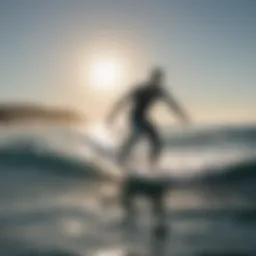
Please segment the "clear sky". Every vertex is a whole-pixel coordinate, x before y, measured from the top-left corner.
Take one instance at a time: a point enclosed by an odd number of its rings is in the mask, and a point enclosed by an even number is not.
[[[0,102],[36,102],[45,104],[67,106],[84,111],[89,117],[100,116],[111,102],[117,96],[116,92],[136,80],[146,76],[146,72],[151,66],[160,65],[167,70],[167,84],[178,98],[183,102],[193,115],[195,120],[199,122],[256,122],[256,80],[255,76],[256,64],[256,1],[250,0],[82,0],[0,0]],[[87,74],[91,68],[93,56],[117,59],[122,67],[123,78],[116,87],[102,90],[89,88]]]

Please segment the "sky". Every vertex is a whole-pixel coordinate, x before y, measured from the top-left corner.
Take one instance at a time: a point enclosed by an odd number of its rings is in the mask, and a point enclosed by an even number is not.
[[[251,0],[104,0],[0,0],[0,102],[31,102],[53,106],[64,106],[83,112],[89,119],[102,118],[115,99],[130,86],[146,78],[149,69],[156,65],[162,66],[167,72],[166,85],[184,105],[197,123],[256,122],[256,80],[255,76],[256,64],[256,1]],[[108,88],[95,87],[89,84],[88,79],[95,57],[99,62],[105,59],[115,59],[122,69],[123,76],[116,80],[116,85]],[[163,114],[161,119],[170,120]]]

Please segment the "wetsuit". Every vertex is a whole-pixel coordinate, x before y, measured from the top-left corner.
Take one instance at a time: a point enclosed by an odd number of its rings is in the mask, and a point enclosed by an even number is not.
[[[137,89],[132,93],[131,100],[133,104],[133,108],[132,108],[130,116],[131,134],[128,138],[123,147],[120,157],[120,161],[122,161],[126,158],[133,146],[141,136],[146,136],[149,141],[151,145],[150,161],[155,162],[160,154],[161,150],[161,142],[159,134],[157,130],[149,118],[148,113],[150,109],[154,104],[163,94],[161,87],[156,86],[152,85],[145,85],[147,86],[142,86]]]

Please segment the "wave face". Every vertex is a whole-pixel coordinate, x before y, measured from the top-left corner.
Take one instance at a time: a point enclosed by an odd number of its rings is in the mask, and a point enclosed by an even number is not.
[[[24,146],[18,145],[15,147],[0,148],[0,167],[11,167],[16,169],[31,168],[35,168],[61,175],[67,175],[75,177],[96,178],[104,177],[101,171],[93,164],[74,157],[66,156],[48,151],[40,152]],[[247,159],[236,163],[232,163],[213,168],[211,166],[201,175],[197,176],[201,181],[210,182],[224,182],[248,180],[252,179],[256,181],[256,159]]]
[[[231,183],[252,182],[256,182],[256,159],[248,159],[247,161],[243,161],[239,163],[227,165],[228,166],[223,167],[218,170],[211,170],[200,178],[200,180],[208,184],[219,184],[226,183],[230,184]]]
[[[0,165],[2,169],[5,168],[18,170],[25,169],[34,169],[60,176],[69,176],[73,178],[99,179],[104,178],[103,173],[97,168],[96,168],[90,163],[77,158],[57,153],[58,152],[43,150],[39,150],[35,148],[29,144],[17,144],[7,147],[2,147],[0,150]]]
[[[164,135],[164,139],[166,146],[162,161],[163,163],[162,168],[174,176],[184,177],[189,176],[204,177],[200,180],[219,180],[228,181],[236,179],[239,180],[247,178],[255,179],[256,139],[256,126],[237,127],[198,128],[185,131],[165,131]],[[91,163],[88,157],[93,151],[94,155],[94,162],[98,162],[102,160],[106,160],[114,161],[115,150],[91,137],[89,144],[88,136],[74,131],[60,130],[58,129],[52,132],[50,130],[30,133],[28,130],[26,134],[18,133],[0,138],[0,161],[0,167],[21,168],[35,168],[61,175],[66,175],[91,178],[91,177],[98,178],[108,175]],[[88,147],[91,151],[88,155]],[[4,133],[2,130],[2,137]]]

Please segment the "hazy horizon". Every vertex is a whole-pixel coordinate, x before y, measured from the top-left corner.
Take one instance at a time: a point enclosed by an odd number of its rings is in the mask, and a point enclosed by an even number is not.
[[[45,105],[71,108],[83,112],[88,119],[101,119],[117,96],[134,83],[143,80],[152,66],[159,65],[164,67],[167,73],[166,84],[187,108],[196,123],[256,123],[256,104],[255,100],[256,90],[254,73],[256,61],[256,35],[254,25],[256,21],[256,2],[252,0],[212,0],[206,1],[198,0],[122,1],[112,0],[64,1],[0,0],[0,30],[1,34],[0,55],[1,74],[0,79],[0,102],[34,102]],[[99,63],[110,60],[116,62],[115,78],[105,85],[103,80],[95,80],[95,76],[104,73],[96,73],[93,61],[95,57]],[[93,80],[89,79],[92,72]]]

